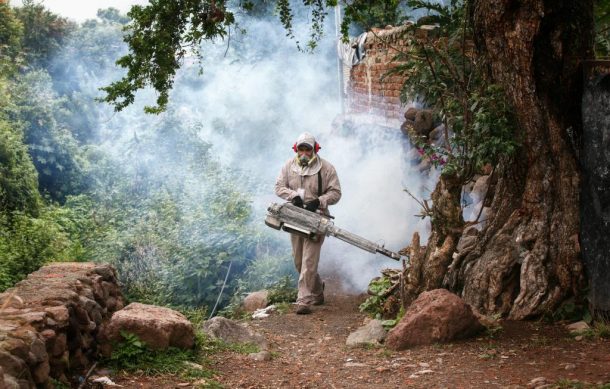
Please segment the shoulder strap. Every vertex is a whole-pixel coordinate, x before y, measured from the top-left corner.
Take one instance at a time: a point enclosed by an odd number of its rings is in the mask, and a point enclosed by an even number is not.
[[[319,172],[318,170],[318,196],[319,198],[322,194],[322,185],[321,168]]]

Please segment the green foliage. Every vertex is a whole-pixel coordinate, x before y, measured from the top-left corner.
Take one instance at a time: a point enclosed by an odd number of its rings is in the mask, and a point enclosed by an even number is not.
[[[233,14],[226,9],[225,0],[189,0],[185,1],[171,0],[159,0],[144,6],[134,5],[128,15],[132,20],[126,27],[125,42],[129,45],[131,52],[119,59],[116,64],[127,69],[127,76],[101,89],[107,93],[103,100],[114,105],[115,109],[119,111],[134,102],[136,90],[150,86],[158,92],[156,106],[145,107],[146,112],[157,113],[165,110],[169,98],[168,92],[172,87],[175,74],[187,54],[201,59],[200,46],[202,42],[224,37],[227,33],[228,27],[234,23]]]
[[[229,278],[221,297],[221,306],[225,304],[237,285],[236,279],[243,273],[246,264],[256,256],[256,249],[266,245],[258,229],[251,224],[251,208],[248,195],[237,186],[244,180],[214,161],[210,152],[210,145],[200,138],[196,126],[187,125],[174,114],[168,113],[154,126],[134,134],[132,141],[124,145],[116,158],[110,158],[102,151],[91,147],[87,154],[90,177],[95,184],[94,201],[88,214],[94,214],[98,227],[94,235],[87,238],[91,259],[114,264],[125,286],[124,290],[130,299],[164,305],[212,308],[223,288],[224,279],[230,266]]]
[[[42,210],[39,217],[32,217],[21,212],[14,212],[8,216],[4,214],[0,215],[0,290],[4,290],[48,262],[74,260],[71,256],[75,249],[68,232],[56,221],[53,206]]]
[[[381,324],[384,328],[388,330],[396,326],[404,316],[405,312],[406,312],[403,306],[401,305],[400,309],[397,315],[394,319],[383,320]]]
[[[593,333],[595,337],[600,338],[606,339],[610,339],[610,324],[601,322],[596,322],[593,327]]]
[[[4,3],[0,3],[0,74],[6,75],[15,71],[17,66],[22,60],[21,45],[21,41],[23,34],[23,26],[14,13],[14,12],[8,4],[3,2]]]
[[[42,68],[48,67],[55,54],[59,51],[64,43],[65,39],[76,26],[67,20],[45,9],[44,5],[37,3],[33,0],[23,0],[23,6],[15,9],[15,13],[23,25],[22,47],[24,51],[27,65],[31,67]]]
[[[73,74],[83,72],[82,65],[90,75],[103,76],[112,71],[110,60],[124,50],[120,43],[122,17],[114,9],[99,12],[100,21],[86,21],[71,34],[53,42],[64,46],[59,56],[49,63],[50,51],[36,56],[30,42],[28,57],[33,62],[31,67],[47,66],[47,70],[41,69],[0,76],[0,288],[5,289],[47,262],[61,260],[92,260],[116,265],[128,298],[190,310],[201,319],[220,296],[221,308],[236,288],[247,264],[261,253],[279,257],[272,247],[276,245],[252,223],[250,196],[243,188],[252,186],[248,179],[216,163],[210,151],[211,145],[201,138],[199,126],[188,124],[177,114],[169,112],[153,124],[134,128],[132,140],[111,145],[97,144],[94,129],[99,127],[99,112],[91,103],[92,91],[80,86]],[[28,28],[46,27],[52,21],[62,23],[40,7],[28,4],[29,8],[19,11]],[[13,14],[13,9],[2,4],[2,23],[19,33],[22,23]],[[209,7],[210,12],[224,9],[222,3],[206,4],[199,2],[192,7]],[[11,44],[18,55],[20,40],[5,41],[1,44]],[[223,292],[223,282],[230,265],[231,271]],[[213,22],[198,14],[202,24]],[[30,38],[39,32],[28,31]]]
[[[597,0],[599,1],[595,1],[595,44],[594,49],[597,58],[606,58],[610,57],[610,3],[606,1]]]
[[[245,295],[254,291],[265,290],[269,291],[268,300],[270,304],[280,304],[286,302],[292,302],[296,301],[297,291],[294,286],[296,285],[297,275],[292,260],[286,260],[291,257],[286,246],[284,250],[280,248],[278,252],[258,256],[250,262],[238,280],[235,290],[229,304],[219,314],[229,317],[239,318],[245,315],[241,310],[241,304]],[[284,247],[278,242],[271,241],[269,242],[261,242],[261,246],[274,247]]]
[[[383,311],[383,306],[386,299],[385,294],[388,292],[392,285],[390,279],[386,277],[378,277],[370,281],[368,291],[371,296],[366,299],[359,307],[360,311],[367,313],[373,317],[381,318]]]
[[[385,27],[387,25],[399,25],[406,16],[401,11],[404,1],[400,0],[373,1],[365,0],[354,0],[345,5],[344,12],[344,16],[341,27],[341,33],[347,38],[350,25],[353,23],[367,31],[373,28]]]
[[[122,25],[126,24],[131,20],[126,16],[121,14],[119,10],[115,8],[111,7],[106,9],[99,9],[96,14],[98,18],[99,18],[105,23],[116,23]]]
[[[431,144],[425,138],[412,136],[412,141],[420,148],[420,152],[429,158],[432,163],[442,167],[442,174],[455,176],[465,184],[486,164],[497,165],[500,161],[514,155],[518,145],[515,136],[515,127],[512,109],[507,103],[503,91],[498,85],[490,84],[485,77],[485,62],[474,54],[472,30],[467,18],[468,12],[463,1],[453,0],[446,5],[417,0],[408,2],[415,9],[424,9],[432,12],[426,19],[426,23],[439,23],[438,27],[431,38],[415,38],[416,24],[409,33],[407,48],[394,58],[402,63],[391,72],[403,75],[406,80],[400,95],[403,101],[423,100],[433,111],[438,113],[444,125],[452,135],[441,144]]]
[[[117,58],[125,54],[125,48],[122,42],[122,23],[127,18],[111,8],[97,11],[101,20],[87,20],[65,38],[62,49],[55,56],[47,70],[52,79],[52,85],[55,92],[62,99],[57,103],[59,109],[54,111],[54,116],[58,124],[69,130],[75,140],[81,144],[97,143],[100,139],[100,129],[104,127],[104,118],[100,117],[100,107],[95,102],[95,98],[100,96],[97,79],[108,79],[114,76],[116,69],[114,64]]]
[[[278,253],[270,253],[266,255],[259,255],[249,264],[240,280],[239,288],[246,293],[258,290],[267,289],[274,289],[283,290],[287,288],[295,282],[297,273],[294,269],[294,265],[290,257],[290,253],[286,250]],[[271,246],[280,245],[280,242],[272,242],[266,243]]]
[[[285,276],[269,288],[269,292],[268,299],[270,304],[284,303],[288,303],[296,301],[298,291],[295,287],[295,281],[294,277]]]
[[[25,123],[18,121],[15,114],[18,110],[18,105],[15,101],[17,86],[12,78],[15,68],[4,67],[6,57],[1,57],[0,62],[2,69],[0,76],[0,291],[5,290],[45,263],[55,260],[64,260],[70,257],[73,247],[69,233],[56,221],[55,207],[45,204],[38,190],[38,175],[25,143],[23,131]],[[7,53],[12,61],[18,62],[20,55],[21,23],[17,22],[12,10],[4,4],[0,4],[0,22],[3,27],[0,34],[2,53]],[[6,32],[14,35],[2,35]]]
[[[231,351],[243,354],[255,353],[260,351],[257,345],[249,343],[227,343],[220,339],[211,337],[203,332],[198,332],[196,335],[196,348],[200,350],[207,355],[219,353],[225,351]]]
[[[8,121],[0,119],[0,213],[7,214],[17,211],[23,212],[35,216],[40,212],[41,200],[38,190],[38,180],[37,173],[23,141],[21,131]]]
[[[572,297],[562,302],[562,303],[555,311],[546,313],[543,317],[545,320],[553,322],[558,321],[584,321],[588,323],[592,323],[592,318],[589,310],[587,301],[578,299]]]
[[[145,112],[158,114],[166,109],[176,73],[187,56],[193,56],[202,63],[201,43],[225,37],[235,22],[234,14],[228,10],[224,0],[190,0],[186,1],[170,0],[158,0],[146,6],[133,6],[128,15],[132,21],[124,28],[127,33],[124,40],[129,45],[129,53],[118,60],[117,64],[127,70],[126,76],[100,89],[107,94],[100,100],[115,106],[115,110],[120,111],[135,102],[136,92],[147,87],[153,88],[158,94],[155,106],[145,106]],[[303,0],[303,6],[309,10],[310,32],[305,48],[312,50],[316,47],[324,32],[324,24],[327,14],[327,8],[337,6],[337,0]],[[276,0],[275,9],[289,37],[294,37],[293,24],[294,14],[289,0]],[[238,3],[246,11],[252,11],[255,3],[249,0]],[[297,46],[302,49],[301,44],[297,40]]]
[[[175,375],[185,379],[197,379],[204,378],[209,379],[213,377],[214,372],[205,368],[206,359],[211,355],[226,351],[230,351],[247,354],[259,351],[257,346],[249,344],[228,344],[220,340],[211,338],[202,332],[196,332],[194,349],[187,350],[170,347],[164,350],[152,350],[134,334],[121,331],[122,341],[114,345],[111,356],[102,362],[107,366],[125,372],[137,372],[148,376],[165,375]],[[207,380],[207,387],[218,387],[216,382],[212,380]]]
[[[121,371],[132,372],[136,371],[145,375],[153,376],[157,375],[170,374],[179,376],[185,379],[206,378],[211,378],[214,373],[201,367],[193,367],[201,362],[203,355],[201,352],[201,345],[197,344],[195,348],[191,350],[187,350],[170,347],[164,350],[152,350],[135,335],[127,332],[121,331],[123,341],[116,344],[110,357],[105,361],[109,366]]]
[[[87,185],[84,175],[84,161],[77,143],[69,129],[63,126],[58,119],[64,109],[62,105],[64,101],[53,91],[52,82],[48,74],[43,70],[28,72],[17,79],[13,92],[14,110],[11,114],[15,120],[23,124],[24,140],[28,146],[30,154],[38,172],[39,186],[40,190],[49,194],[53,200],[64,201],[67,195],[81,193]]]
[[[610,383],[598,384],[591,384],[587,382],[578,381],[578,380],[565,379],[561,379],[550,386],[556,389],[610,389]]]
[[[591,327],[574,335],[580,335],[588,339],[610,339],[610,324],[602,322],[594,322]]]

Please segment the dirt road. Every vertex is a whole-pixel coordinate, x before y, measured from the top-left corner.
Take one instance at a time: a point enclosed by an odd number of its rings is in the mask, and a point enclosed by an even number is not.
[[[492,336],[485,334],[473,339],[449,344],[425,346],[399,352],[390,351],[383,348],[366,348],[352,349],[344,346],[348,335],[363,324],[367,318],[358,311],[358,305],[366,297],[343,294],[341,290],[328,290],[326,305],[317,308],[313,314],[304,316],[292,312],[273,315],[265,319],[252,321],[251,326],[266,336],[273,356],[272,360],[259,362],[241,354],[225,353],[214,356],[213,368],[219,373],[219,381],[227,388],[400,388],[408,387],[427,388],[451,388],[536,387],[548,384],[555,384],[548,387],[586,387],[588,382],[593,388],[610,382],[610,341],[606,339],[576,341],[569,335],[562,324],[548,324],[537,322],[502,322],[503,330]]]
[[[358,311],[358,306],[366,296],[356,296],[348,294],[334,286],[340,283],[327,280],[326,304],[316,308],[312,315],[296,315],[293,310],[282,314],[276,313],[265,319],[251,321],[247,324],[267,338],[272,358],[267,361],[255,361],[248,355],[227,351],[211,356],[210,368],[217,372],[215,379],[225,388],[439,388],[610,388],[610,339],[576,340],[568,334],[563,323],[551,324],[539,322],[501,322],[502,330],[492,335],[484,334],[470,340],[420,347],[398,352],[379,347],[353,349],[345,346],[348,335],[362,325],[368,319]],[[145,377],[123,376],[116,382],[127,388],[183,388],[202,387],[175,377]]]

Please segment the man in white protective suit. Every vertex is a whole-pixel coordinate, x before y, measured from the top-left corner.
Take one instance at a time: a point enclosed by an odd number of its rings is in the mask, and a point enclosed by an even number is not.
[[[336,171],[333,165],[319,156],[320,145],[316,141],[314,136],[306,132],[299,136],[293,147],[296,155],[285,163],[275,183],[275,193],[283,199],[290,201],[293,205],[305,208],[309,211],[329,215],[328,206],[336,204],[341,197],[341,187]],[[292,253],[296,268],[299,274],[296,314],[308,314],[312,312],[311,305],[320,305],[324,303],[324,285],[318,273],[318,267],[321,249],[325,236],[320,234],[316,241],[291,233]]]

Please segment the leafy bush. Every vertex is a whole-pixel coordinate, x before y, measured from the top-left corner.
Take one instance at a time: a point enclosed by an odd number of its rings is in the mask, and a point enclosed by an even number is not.
[[[57,261],[74,260],[70,256],[73,249],[73,244],[69,235],[55,219],[52,209],[50,210],[44,209],[39,217],[32,217],[20,212],[15,212],[10,215],[10,220],[4,215],[0,215],[0,264],[1,275],[0,279],[0,290],[4,290],[48,262]]]
[[[297,298],[298,291],[295,287],[295,281],[294,277],[285,276],[278,281],[269,288],[269,294],[268,299],[270,304],[286,303],[295,302]]]
[[[367,313],[376,318],[381,318],[383,311],[383,306],[386,299],[385,294],[388,292],[392,285],[390,279],[383,277],[379,277],[370,281],[368,290],[371,295],[359,307],[361,312]]]
[[[132,372],[137,371],[146,375],[157,375],[168,374],[177,375],[185,379],[202,378],[211,378],[214,373],[201,367],[192,365],[193,363],[198,364],[202,362],[204,355],[202,351],[201,343],[197,344],[193,350],[187,350],[170,347],[164,350],[152,350],[134,334],[122,331],[121,334],[123,341],[116,344],[110,357],[105,361],[109,366],[121,371]]]
[[[594,49],[597,58],[608,58],[610,55],[610,5],[608,2],[598,1],[595,4],[595,22],[596,26],[595,31],[595,44]]]
[[[468,20],[468,4],[459,0],[452,0],[442,5],[431,1],[411,0],[408,4],[415,9],[422,9],[431,13],[426,18],[426,24],[438,23],[439,27],[432,34],[433,38],[417,38],[414,32],[419,26],[415,25],[406,33],[407,44],[405,50],[398,53],[395,59],[400,64],[390,74],[400,73],[406,79],[401,92],[402,102],[421,100],[438,114],[447,130],[445,142],[441,145],[430,144],[425,138],[411,137],[412,140],[435,166],[441,166],[443,174],[457,177],[461,182],[466,183],[486,164],[496,165],[503,159],[511,157],[517,149],[514,120],[512,107],[508,105],[503,91],[498,85],[490,84],[486,77],[486,63],[473,54],[473,33]]]
[[[28,145],[28,149],[38,173],[39,187],[40,191],[49,194],[53,200],[63,202],[67,196],[82,193],[86,188],[85,168],[81,149],[68,128],[64,127],[58,119],[64,109],[65,100],[54,92],[50,76],[43,69],[27,73],[19,77],[14,83],[14,112],[11,113],[15,120],[23,124],[24,142]]]
[[[0,5],[0,46],[2,49],[0,52],[0,74],[4,75],[13,72],[21,61],[22,52],[21,51],[21,40],[23,36],[23,26],[16,16],[13,10],[8,4],[8,2],[2,2]]]
[[[0,119],[0,212],[6,214],[15,211],[23,212],[34,216],[38,214],[41,206],[41,199],[38,192],[37,173],[27,150],[27,146],[23,142],[22,135],[18,129],[11,123],[5,120]]]
[[[545,320],[553,322],[556,321],[584,321],[588,323],[592,323],[592,318],[588,306],[588,302],[583,299],[579,299],[572,297],[562,302],[562,303],[555,311],[546,313],[543,317]],[[583,293],[584,296],[587,293]]]

